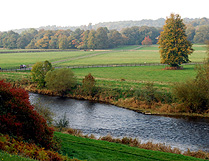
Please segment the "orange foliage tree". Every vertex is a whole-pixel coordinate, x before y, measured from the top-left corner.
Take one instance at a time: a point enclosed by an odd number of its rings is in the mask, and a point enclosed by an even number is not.
[[[152,40],[148,37],[150,36],[145,36],[144,40],[140,43],[142,43],[142,45],[152,45]]]

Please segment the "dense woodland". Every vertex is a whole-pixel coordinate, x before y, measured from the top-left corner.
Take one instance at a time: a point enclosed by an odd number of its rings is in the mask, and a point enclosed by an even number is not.
[[[60,29],[55,26],[49,27],[51,26],[46,27],[43,29],[30,29],[24,30],[20,33],[13,31],[4,32],[0,32],[0,48],[17,49],[94,49],[104,49],[113,48],[122,45],[136,45],[147,44],[157,44],[157,38],[162,30],[162,26],[165,24],[164,19],[159,19],[157,20],[128,21],[101,23],[93,26],[90,24],[87,26],[81,26],[75,29],[62,28]],[[209,40],[209,19],[205,18],[199,19],[184,19],[184,23],[185,23],[187,27],[186,32],[188,40],[194,43],[205,43],[206,40]]]

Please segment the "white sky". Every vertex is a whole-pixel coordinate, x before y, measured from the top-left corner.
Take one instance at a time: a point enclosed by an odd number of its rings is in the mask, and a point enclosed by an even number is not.
[[[101,22],[132,20],[153,19],[164,18],[168,17],[172,13],[179,14],[183,18],[187,17],[190,18],[200,18],[205,17],[209,18],[208,0],[141,0],[2,0],[0,3],[0,31],[6,31],[14,29],[27,28],[37,28],[41,26],[53,25],[60,26],[74,26],[87,25],[90,23],[95,24]]]

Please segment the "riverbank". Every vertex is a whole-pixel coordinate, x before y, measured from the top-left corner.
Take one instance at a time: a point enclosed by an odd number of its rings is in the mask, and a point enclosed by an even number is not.
[[[131,110],[148,115],[155,115],[171,117],[179,118],[180,117],[196,117],[205,118],[209,120],[209,113],[202,113],[202,114],[186,112],[181,112],[181,104],[176,103],[172,103],[168,104],[160,102],[154,102],[150,103],[150,104],[145,101],[141,101],[136,99],[132,97],[115,99],[110,96],[106,96],[98,95],[93,96],[87,95],[89,96],[79,94],[78,96],[75,91],[68,94],[64,96],[66,97],[81,100],[88,100],[90,101],[102,103],[114,105],[118,107],[127,109]],[[46,89],[39,89],[33,84],[31,85],[24,85],[20,86],[22,87],[27,91],[40,94],[51,96],[58,96],[60,95],[56,92]]]
[[[93,160],[97,161],[97,160],[101,161],[112,160],[122,160],[131,161],[136,160],[145,161],[166,160],[179,161],[177,160],[186,161],[202,161],[206,159],[208,155],[206,153],[196,152],[190,152],[182,154],[176,150],[177,153],[171,152],[167,152],[167,147],[162,148],[161,151],[155,150],[148,150],[151,144],[148,144],[147,149],[145,149],[138,147],[134,144],[130,145],[130,139],[124,139],[122,144],[120,143],[112,142],[104,139],[100,140],[91,139],[86,137],[80,137],[65,133],[58,132],[54,132],[54,136],[60,139],[61,143],[61,147],[60,152],[64,158],[55,158],[61,160],[67,160],[71,161],[72,160],[76,161],[81,160]],[[22,152],[20,147],[14,152],[10,149],[14,149],[14,147],[10,147],[7,151],[0,151],[0,160],[8,161],[12,160],[23,161],[33,161],[34,157],[31,157],[34,155],[41,160],[52,160],[49,158],[47,158],[49,151],[42,148],[36,147],[40,150],[36,153],[31,153],[31,156],[29,155],[32,150],[22,150]],[[21,142],[22,146],[28,143]],[[6,142],[10,145],[13,143]],[[164,146],[162,144],[159,148]],[[35,148],[32,149],[35,151]]]
[[[106,160],[124,160],[128,161],[139,160],[154,160],[170,160],[175,161],[179,160],[183,161],[184,160],[188,160],[192,161],[193,160],[197,161],[202,159],[176,154],[171,153],[148,150],[135,147],[131,147],[127,141],[127,145],[100,140],[96,140],[92,139],[79,137],[67,134],[66,134],[55,132],[55,136],[56,136],[62,140],[62,145],[61,150],[63,154],[67,155],[72,158],[76,158],[82,160],[101,160],[99,161]]]
[[[45,89],[45,95],[47,91],[50,92],[52,92]],[[55,99],[59,99],[58,97],[54,97]],[[44,89],[40,90],[43,92],[44,92]],[[124,111],[119,109],[118,109],[118,111]],[[53,97],[47,97],[51,99]],[[61,99],[59,100],[63,101],[63,99]],[[56,93],[52,94],[55,95],[56,95]],[[87,102],[89,101],[85,101],[83,102]],[[113,107],[116,108],[117,110],[117,107]],[[101,110],[102,109],[98,110],[101,111]],[[64,99],[67,100],[69,99]],[[127,111],[129,110],[124,110]],[[162,117],[157,117],[160,118]],[[134,113],[133,111],[132,113]],[[150,117],[149,115],[148,117]],[[155,115],[154,117],[156,117]],[[160,131],[162,131],[161,129]],[[82,111],[83,111],[83,110],[82,109]],[[130,112],[131,112],[131,111],[130,110]],[[136,113],[135,112],[135,114],[136,114]],[[141,115],[141,114],[140,113],[140,115]],[[120,116],[121,116],[121,115],[120,114]],[[127,118],[127,117],[126,116],[126,118]],[[170,126],[169,125],[169,127],[170,127]],[[206,140],[206,142],[207,142],[207,141]]]

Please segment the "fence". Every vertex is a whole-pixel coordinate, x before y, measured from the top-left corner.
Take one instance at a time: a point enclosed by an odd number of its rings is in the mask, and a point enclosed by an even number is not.
[[[168,66],[166,64],[156,63],[129,63],[129,64],[127,63],[125,64],[106,64],[90,65],[81,65],[71,66],[67,66],[67,68],[73,68],[71,69],[78,68],[91,68],[106,67],[126,67],[141,66],[164,66],[162,65],[166,66],[164,65]],[[202,64],[202,62],[193,62],[191,63],[186,63],[181,65],[191,65]],[[62,67],[57,67],[60,68],[64,68]]]
[[[105,64],[89,65],[79,65],[71,66],[67,66],[67,68],[75,69],[76,68],[91,68],[108,67],[126,67],[143,66],[167,66],[169,65],[158,63],[132,63],[128,64],[129,63],[125,64]],[[30,68],[26,67],[28,68],[15,69],[7,68],[0,69],[0,71],[5,72],[14,72],[29,71],[32,69]],[[187,63],[181,65],[190,65],[203,64],[203,62],[190,62],[192,63]],[[61,66],[59,67],[54,67],[57,68],[66,68],[66,66]]]
[[[41,52],[61,52],[72,51],[76,51],[79,49],[64,49],[66,50],[58,49],[35,49],[33,50],[19,50],[5,51],[0,51],[0,54],[15,53],[26,53]]]

